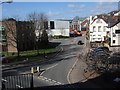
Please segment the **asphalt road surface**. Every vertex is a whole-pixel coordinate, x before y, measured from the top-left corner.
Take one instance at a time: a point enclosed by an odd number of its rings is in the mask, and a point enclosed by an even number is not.
[[[71,68],[75,62],[79,53],[82,51],[84,45],[77,45],[77,43],[79,40],[83,40],[84,43],[84,37],[74,37],[76,38],[72,38],[57,40],[53,40],[53,42],[61,42],[61,43],[60,47],[61,46],[63,50],[63,52],[54,57],[52,62],[49,62],[45,64],[36,63],[38,64],[32,66],[40,66],[40,68],[46,70],[40,74],[42,75],[37,76],[36,74],[34,77],[34,87],[48,86],[55,85],[60,85],[69,84],[68,79],[68,74]],[[29,66],[28,64],[28,67],[23,67],[10,70],[4,71],[2,73],[3,76],[10,75],[17,75],[21,74],[30,73],[31,65]],[[24,82],[24,77],[23,80]]]

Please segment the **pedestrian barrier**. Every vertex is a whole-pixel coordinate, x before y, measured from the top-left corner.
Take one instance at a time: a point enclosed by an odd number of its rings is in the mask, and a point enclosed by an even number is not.
[[[16,90],[22,88],[31,88],[32,90],[33,86],[33,74],[29,73],[30,74],[23,74],[17,75],[7,76],[3,76],[2,79],[2,90]]]

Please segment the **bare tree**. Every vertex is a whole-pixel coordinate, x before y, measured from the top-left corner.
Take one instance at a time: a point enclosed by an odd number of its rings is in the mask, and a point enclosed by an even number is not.
[[[8,50],[9,49],[11,50],[9,51],[14,51],[18,52],[18,57],[19,55],[19,45],[18,44],[19,40],[17,36],[16,25],[16,20],[11,18],[12,19],[4,19],[3,22],[3,26],[5,26],[6,32],[6,36],[7,42],[6,40],[7,44],[7,52]]]
[[[44,13],[40,13],[34,12],[32,13],[31,13],[27,16],[28,20],[33,22],[34,24],[34,31],[36,35],[36,47],[38,55],[39,53],[39,43],[42,42],[40,41],[45,39],[41,39],[46,37],[47,34],[45,33],[46,29],[48,26],[46,22],[48,21],[48,16]],[[45,34],[44,35],[42,34],[44,31]],[[47,40],[45,40],[46,42]],[[49,38],[46,38],[47,39]]]
[[[4,24],[6,31],[5,29],[6,33],[6,38],[7,42],[6,40],[7,45],[7,49],[9,49],[6,51],[13,52],[18,52],[18,57],[20,53],[20,51],[33,50],[34,48],[35,35],[34,34],[33,30],[32,26],[33,28],[33,23],[31,22],[26,21],[22,21],[16,20],[12,18],[8,18],[10,19],[3,20],[3,26]]]

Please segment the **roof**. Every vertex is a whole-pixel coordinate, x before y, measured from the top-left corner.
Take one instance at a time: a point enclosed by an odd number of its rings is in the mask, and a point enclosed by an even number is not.
[[[118,24],[119,22],[120,24],[120,19],[119,19],[115,22],[114,22],[110,23],[112,22],[108,23],[108,28],[110,28]]]
[[[96,16],[98,17],[94,19],[92,23],[97,19],[102,19],[107,23],[108,23],[109,26],[107,27],[111,27],[117,24],[117,22],[118,24],[120,20],[120,16],[116,16],[105,14],[101,14]]]

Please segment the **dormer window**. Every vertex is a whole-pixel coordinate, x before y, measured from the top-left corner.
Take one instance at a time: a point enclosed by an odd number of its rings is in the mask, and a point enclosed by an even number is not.
[[[96,23],[102,23],[100,19],[97,19]]]

